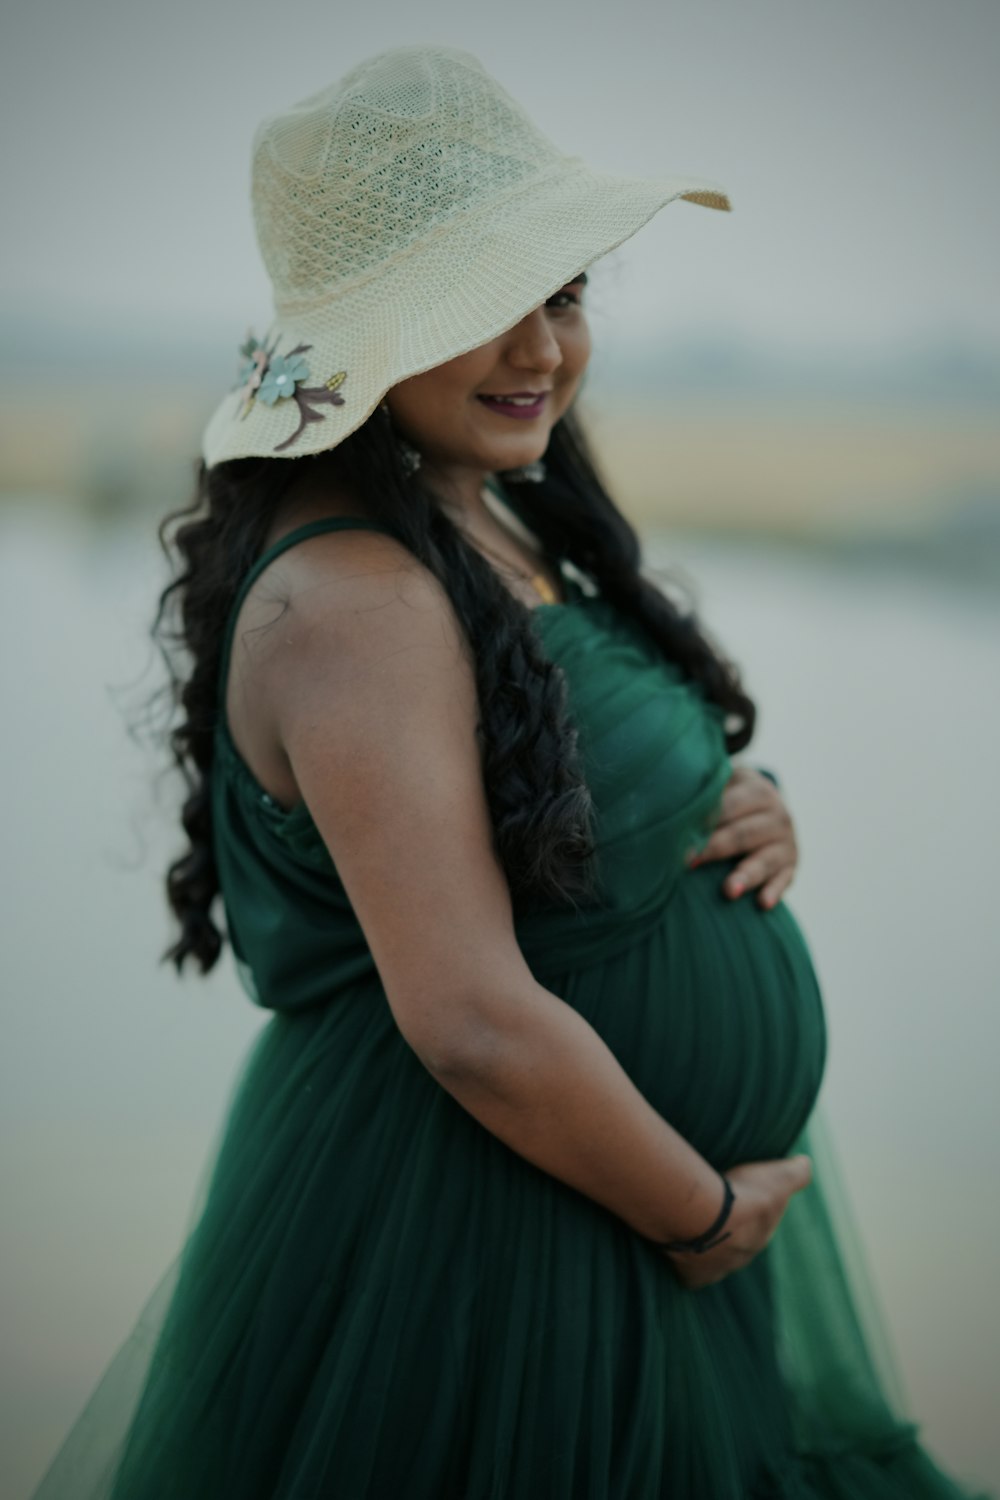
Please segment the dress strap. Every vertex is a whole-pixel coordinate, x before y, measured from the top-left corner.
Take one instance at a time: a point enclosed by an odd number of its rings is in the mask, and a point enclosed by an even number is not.
[[[227,620],[218,685],[218,710],[221,718],[224,714],[224,703],[236,620],[243,602],[253,585],[268,566],[291,547],[316,535],[340,529],[372,529],[391,535],[397,535],[388,525],[373,519],[359,517],[335,516],[310,522],[290,531],[262,553],[255,561],[245,576],[237,592]]]

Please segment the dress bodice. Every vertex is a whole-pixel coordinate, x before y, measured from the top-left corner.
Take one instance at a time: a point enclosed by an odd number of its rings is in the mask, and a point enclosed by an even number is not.
[[[565,673],[568,710],[577,728],[582,769],[592,796],[599,896],[585,906],[535,907],[517,916],[516,931],[524,956],[537,973],[594,962],[620,950],[657,921],[684,869],[684,852],[707,835],[731,767],[724,743],[721,711],[665,657],[639,627],[598,594],[587,593],[572,575],[564,575],[566,601],[535,607],[532,620],[544,652]],[[220,678],[212,793],[215,850],[230,937],[243,983],[255,1002],[276,1009],[300,1009],[332,998],[340,987],[372,972],[372,956],[332,859],[305,803],[285,810],[261,786],[237,750],[226,722],[224,696],[236,617],[246,593],[266,566],[295,542],[337,527],[362,526],[390,529],[360,518],[336,517],[296,529],[261,556],[245,578],[229,617]]]

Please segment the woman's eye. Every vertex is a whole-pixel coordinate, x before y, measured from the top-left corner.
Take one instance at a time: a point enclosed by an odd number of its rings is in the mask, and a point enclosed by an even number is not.
[[[548,299],[546,306],[551,306],[556,303],[562,298],[567,298],[567,304],[562,305],[579,305],[581,298],[576,292],[562,290]]]
[[[583,290],[588,281],[587,273],[583,271],[547,300],[545,305],[549,306],[563,298],[567,299],[560,310],[566,310],[566,305],[572,306],[581,304]]]

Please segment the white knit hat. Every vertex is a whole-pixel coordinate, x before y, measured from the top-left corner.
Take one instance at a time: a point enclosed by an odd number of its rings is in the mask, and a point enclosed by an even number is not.
[[[675,197],[728,211],[728,195],[713,182],[678,176],[650,179],[597,172],[556,148],[470,52],[445,46],[412,45],[389,49],[357,65],[338,82],[259,124],[253,142],[252,199],[258,241],[274,290],[275,319],[261,343],[248,335],[237,385],[218,406],[204,431],[202,450],[207,465],[243,456],[297,457],[333,447],[366,420],[394,384],[486,343],[513,326],[588,266],[634,234]]]

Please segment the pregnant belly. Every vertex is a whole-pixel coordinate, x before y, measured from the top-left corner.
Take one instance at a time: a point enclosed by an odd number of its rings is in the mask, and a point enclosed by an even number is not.
[[[804,937],[790,909],[782,902],[769,911],[758,907],[753,891],[734,901],[719,892],[733,861],[715,861],[686,873],[676,885],[662,923],[625,952],[567,978],[565,988],[555,991],[585,1015],[653,1106],[720,1170],[744,1161],[787,1155],[816,1103],[826,1059],[827,1033],[820,989]]]

